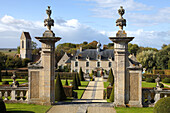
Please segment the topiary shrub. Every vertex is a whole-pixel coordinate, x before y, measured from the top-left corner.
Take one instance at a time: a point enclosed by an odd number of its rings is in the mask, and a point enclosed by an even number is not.
[[[159,82],[160,88],[164,88],[164,86],[161,82],[160,84]]]
[[[113,85],[111,94],[109,100],[110,98],[110,102],[114,102],[114,85]]]
[[[78,86],[82,86],[81,85],[80,79],[78,73],[76,73],[77,83]]]
[[[83,74],[82,68],[80,66],[79,75],[80,81],[85,81]]]
[[[73,80],[73,89],[75,90],[79,89],[78,88],[77,82],[76,75],[74,75]]]
[[[4,81],[3,80],[2,85],[9,85],[9,82],[8,81]]]
[[[170,97],[164,97],[166,98],[162,98],[157,102],[156,103],[153,110],[153,113],[170,113]]]
[[[109,76],[107,81],[111,83],[111,86],[113,86],[114,82],[114,78],[112,69],[110,69],[109,74]]]
[[[152,78],[148,78],[147,77],[146,82],[149,82],[154,83],[156,81]]]
[[[28,80],[28,76],[27,77],[26,75],[25,80]]]
[[[163,79],[163,82],[166,83],[170,83],[170,78],[167,78]]]
[[[66,77],[65,87],[66,86],[68,86],[68,82]]]
[[[0,100],[0,113],[6,113],[6,107],[4,102],[1,98]]]
[[[61,75],[58,75],[56,80],[55,91],[55,100],[57,101],[61,101],[67,98],[66,97],[61,81],[60,76]]]

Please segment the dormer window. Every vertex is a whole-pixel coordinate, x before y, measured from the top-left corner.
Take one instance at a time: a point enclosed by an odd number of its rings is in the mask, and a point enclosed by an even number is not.
[[[78,59],[78,56],[76,56],[76,59]]]
[[[86,59],[89,60],[89,57],[87,55]]]
[[[98,55],[98,59],[101,59],[101,57],[102,56]]]

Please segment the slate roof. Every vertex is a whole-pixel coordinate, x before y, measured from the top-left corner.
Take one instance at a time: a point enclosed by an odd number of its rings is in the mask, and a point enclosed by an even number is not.
[[[110,59],[108,58],[112,58],[113,61],[114,57],[114,50],[112,49],[108,49],[100,50],[98,53],[97,49],[85,49],[85,51],[84,49],[81,53],[80,50],[77,50],[77,53],[70,59],[72,60],[76,60],[76,58],[77,56],[79,60],[84,60],[84,62],[87,58],[88,56],[89,58],[89,60],[98,60],[98,57],[101,57],[101,60],[106,60],[106,61]]]

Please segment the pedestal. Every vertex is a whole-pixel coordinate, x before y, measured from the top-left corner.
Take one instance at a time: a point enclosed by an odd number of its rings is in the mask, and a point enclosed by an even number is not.
[[[55,76],[55,42],[59,41],[62,38],[56,37],[55,38],[55,34],[51,31],[47,30],[43,35],[43,37],[34,37],[42,43],[42,49],[41,56],[40,60],[36,63],[31,65],[29,65],[29,93],[28,97],[29,99],[29,103],[39,104],[44,105],[50,105],[55,103],[55,82],[54,84]]]

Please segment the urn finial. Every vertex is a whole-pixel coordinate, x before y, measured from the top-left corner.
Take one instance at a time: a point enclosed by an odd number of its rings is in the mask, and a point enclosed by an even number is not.
[[[125,12],[125,9],[124,11],[123,6],[120,6],[120,10],[119,8],[118,12],[120,16],[120,18],[116,20],[116,26],[119,26],[120,30],[123,30],[123,26],[126,26],[126,19],[123,18],[123,16]]]
[[[51,31],[51,26],[54,26],[54,21],[55,20],[51,19],[51,14],[52,12],[49,5],[47,10],[46,11],[47,16],[48,14],[48,18],[44,20],[44,26],[47,26],[47,29]]]

